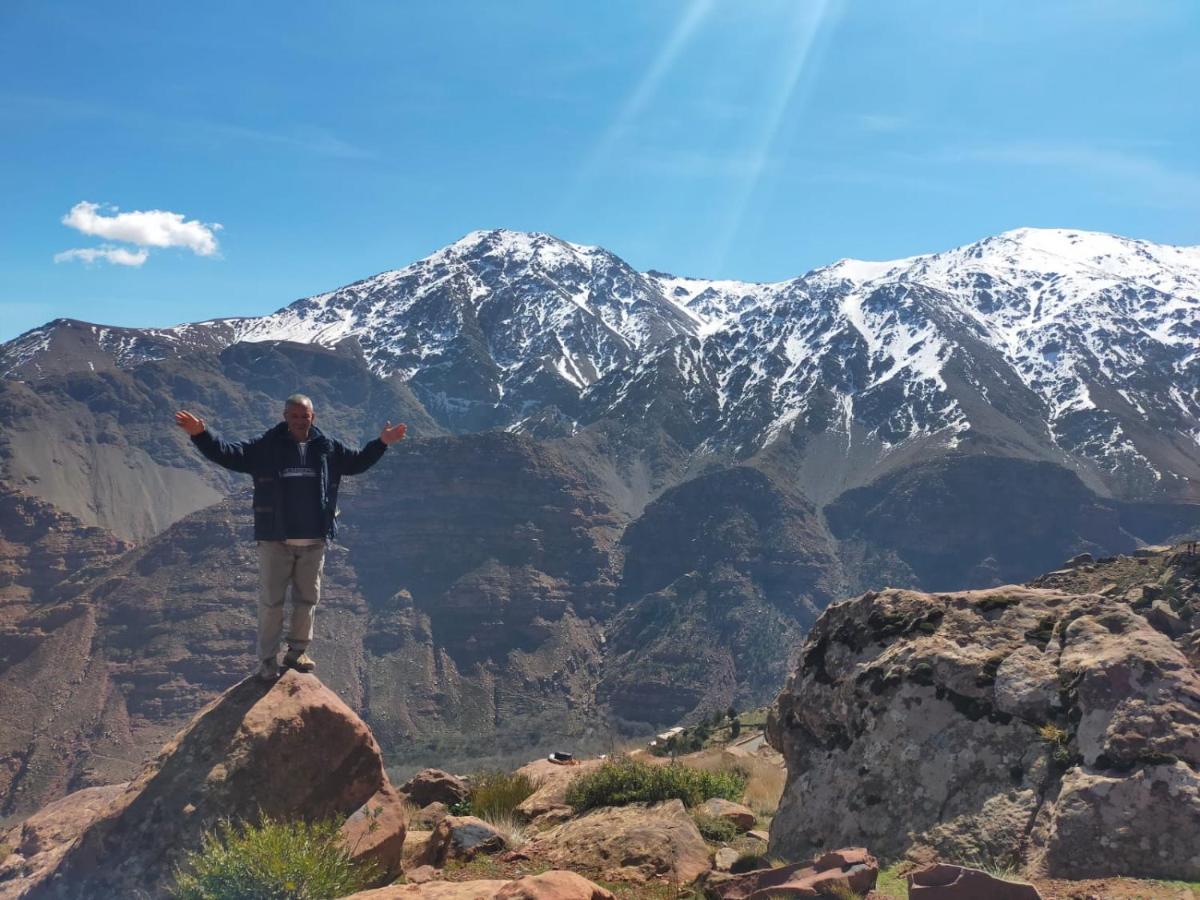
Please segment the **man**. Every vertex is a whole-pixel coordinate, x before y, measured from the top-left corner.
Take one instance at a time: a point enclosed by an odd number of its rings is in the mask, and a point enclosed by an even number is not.
[[[282,422],[255,439],[231,443],[208,431],[204,421],[185,410],[176,413],[175,420],[208,459],[231,470],[253,475],[254,535],[258,545],[260,572],[257,651],[260,662],[257,678],[269,682],[279,678],[278,653],[283,636],[284,598],[289,582],[292,587],[292,612],[283,667],[311,673],[316,666],[306,651],[312,639],[314,606],[318,603],[326,543],[335,534],[338,485],[342,476],[361,474],[377,462],[389,446],[405,437],[406,425],[386,423],[379,437],[356,452],[316,429],[312,400],[296,393],[286,400]]]

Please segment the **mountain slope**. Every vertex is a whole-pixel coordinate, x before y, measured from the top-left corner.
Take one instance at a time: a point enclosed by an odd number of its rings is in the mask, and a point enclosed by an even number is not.
[[[28,380],[67,370],[121,368],[244,342],[279,341],[358,346],[373,373],[400,378],[442,426],[459,432],[493,427],[544,428],[548,410],[569,429],[605,418],[660,425],[685,446],[749,456],[791,432],[840,434],[870,479],[884,470],[896,448],[917,443],[928,453],[981,452],[1049,461],[1076,469],[1092,488],[1127,499],[1200,498],[1200,248],[1171,247],[1095,233],[1050,229],[1020,229],[943,253],[883,263],[844,260],[778,285],[721,282],[637,272],[609,252],[538,234],[478,231],[416,263],[294,304],[266,317],[222,320],[140,331],[57,321],[0,347],[0,371]]]

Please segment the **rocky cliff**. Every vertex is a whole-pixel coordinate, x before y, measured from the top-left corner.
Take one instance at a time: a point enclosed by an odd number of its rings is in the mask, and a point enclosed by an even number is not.
[[[1028,585],[939,594],[887,589],[833,605],[819,618],[803,646],[799,664],[772,708],[768,735],[788,763],[788,787],[771,831],[771,851],[793,857],[839,842],[861,842],[890,857],[924,846],[951,858],[1002,867],[1017,866],[1059,877],[1122,875],[1200,879],[1200,557],[1186,547],[1099,560],[1085,557]]]

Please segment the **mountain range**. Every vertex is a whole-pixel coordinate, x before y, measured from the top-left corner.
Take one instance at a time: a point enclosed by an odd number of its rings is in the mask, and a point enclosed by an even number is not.
[[[249,664],[253,576],[244,481],[203,461],[170,417],[188,407],[229,437],[256,435],[277,420],[281,399],[299,389],[313,397],[321,426],[351,443],[373,437],[385,419],[408,421],[411,436],[345,492],[340,542],[331,554],[322,674],[366,718],[397,765],[592,743],[768,698],[780,687],[799,639],[824,606],[853,592],[887,585],[936,590],[1023,581],[1081,551],[1103,556],[1195,533],[1200,520],[1200,250],[1070,230],[1019,229],[947,252],[884,263],[844,260],[778,284],[713,281],[635,270],[612,253],[540,234],[478,231],[416,263],[293,303],[273,314],[138,330],[58,319],[0,346],[0,814],[34,807],[72,787],[118,779]],[[59,698],[31,715],[31,695]]]

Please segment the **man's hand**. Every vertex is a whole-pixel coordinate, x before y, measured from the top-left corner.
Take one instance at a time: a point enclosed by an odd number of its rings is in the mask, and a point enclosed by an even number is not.
[[[181,410],[175,414],[176,424],[184,430],[188,435],[193,437],[200,434],[206,430],[206,426],[204,420],[200,419],[189,412]]]
[[[403,422],[393,426],[389,419],[381,432],[379,438],[386,446],[404,439],[406,431],[406,426]]]

